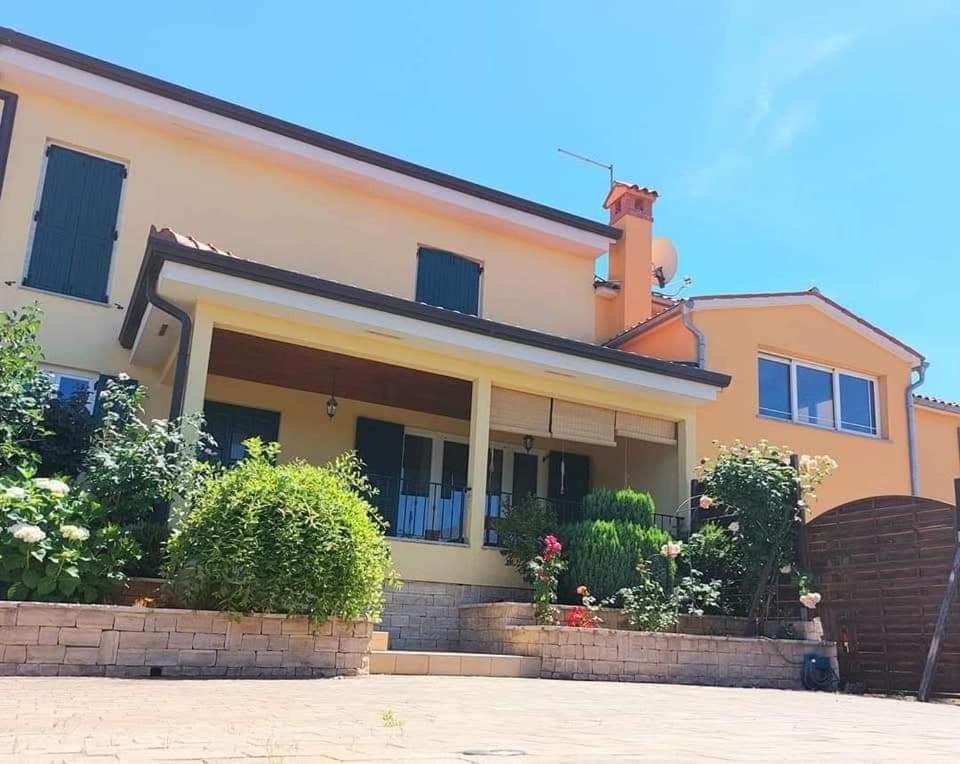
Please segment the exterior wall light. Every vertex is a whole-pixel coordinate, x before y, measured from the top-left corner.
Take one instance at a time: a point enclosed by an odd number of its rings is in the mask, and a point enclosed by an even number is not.
[[[533,446],[534,442],[534,437],[530,435],[525,435],[523,438],[522,443],[525,450],[528,454],[530,452]]]

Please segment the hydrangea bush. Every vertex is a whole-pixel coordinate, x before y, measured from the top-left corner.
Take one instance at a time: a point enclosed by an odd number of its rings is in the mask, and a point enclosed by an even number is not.
[[[6,599],[67,602],[95,602],[124,581],[124,567],[137,558],[139,551],[135,542],[116,525],[108,521],[102,507],[83,491],[72,491],[64,481],[47,478],[26,479],[0,481],[0,595]]]

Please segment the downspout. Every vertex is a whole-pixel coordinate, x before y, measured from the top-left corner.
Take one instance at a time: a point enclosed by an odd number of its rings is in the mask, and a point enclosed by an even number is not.
[[[693,299],[687,299],[683,301],[681,310],[683,325],[694,335],[696,342],[696,363],[698,368],[704,368],[705,364],[706,341],[703,333],[693,322],[692,315]]]
[[[147,278],[145,292],[147,300],[153,306],[177,320],[180,324],[179,344],[174,369],[174,379],[169,412],[169,420],[173,421],[181,417],[183,413],[186,383],[186,377],[189,365],[190,348],[192,339],[192,321],[188,313],[178,306],[159,295],[156,290],[156,285],[159,275],[159,270]]]
[[[917,373],[918,378],[907,386],[906,394],[907,432],[911,491],[911,495],[916,496],[920,495],[919,473],[916,442],[916,428],[914,392],[924,383],[926,371],[930,362],[924,361],[911,370]]]

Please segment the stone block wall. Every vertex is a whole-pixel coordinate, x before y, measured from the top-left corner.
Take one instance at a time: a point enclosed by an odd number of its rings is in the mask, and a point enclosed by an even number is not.
[[[460,649],[460,607],[465,604],[494,602],[506,600],[515,602],[530,601],[530,591],[522,589],[415,581],[404,581],[401,590],[387,589],[384,614],[377,628],[389,632],[389,648],[399,650],[426,650],[455,651]]]
[[[332,620],[320,625],[311,624],[305,617],[259,614],[232,619],[222,612],[140,608],[119,606],[0,602],[0,675],[86,676],[305,677],[368,674],[372,626],[369,622]]]
[[[504,632],[504,647],[506,653],[541,658],[541,677],[561,679],[674,683],[791,689],[802,689],[801,671],[804,656],[810,654],[827,655],[838,672],[836,648],[833,643],[755,638],[724,637],[546,626],[507,626]]]

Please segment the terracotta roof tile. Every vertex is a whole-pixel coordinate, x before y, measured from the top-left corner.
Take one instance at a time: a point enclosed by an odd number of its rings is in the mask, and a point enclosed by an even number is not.
[[[918,404],[934,408],[950,411],[954,413],[960,414],[960,402],[956,402],[943,399],[937,397],[920,394],[914,394],[914,399]]]

